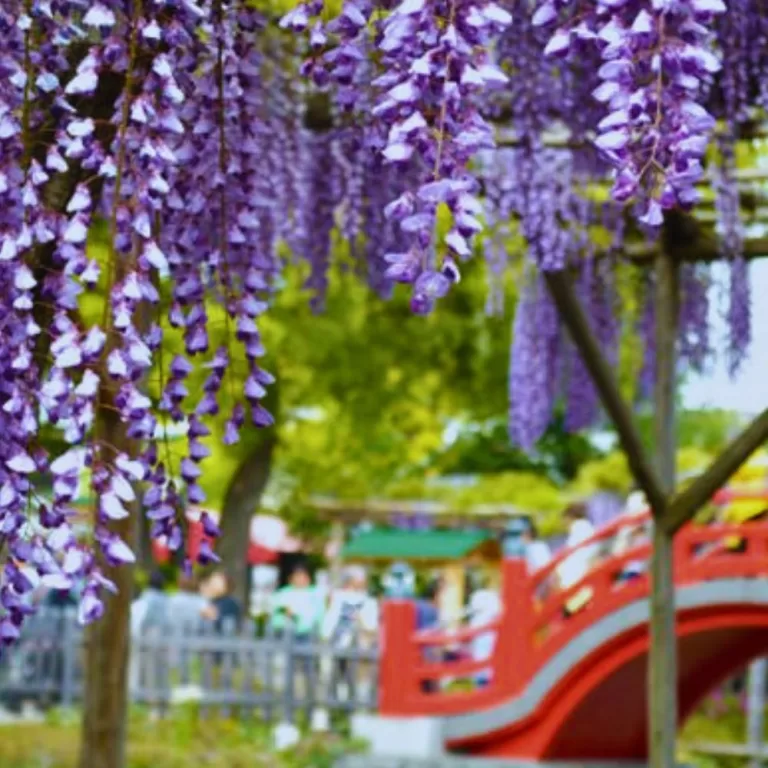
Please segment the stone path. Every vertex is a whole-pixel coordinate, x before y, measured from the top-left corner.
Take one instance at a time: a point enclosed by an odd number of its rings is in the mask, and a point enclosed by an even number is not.
[[[363,754],[347,756],[338,761],[335,768],[532,768],[536,766],[540,768],[647,768],[646,763],[622,762],[591,762],[541,763],[519,759],[500,759],[453,756],[448,756],[429,758],[413,758],[382,756],[375,756]]]

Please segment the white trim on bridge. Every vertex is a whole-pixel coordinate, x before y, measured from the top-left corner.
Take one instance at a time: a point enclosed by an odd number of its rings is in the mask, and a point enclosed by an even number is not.
[[[586,629],[564,647],[538,671],[522,693],[500,704],[484,710],[441,718],[441,729],[445,741],[459,741],[483,736],[503,729],[531,715],[570,670],[613,639],[648,622],[650,613],[648,598],[635,601],[615,611]],[[753,605],[768,606],[768,579],[719,579],[682,587],[676,590],[676,610],[682,611],[713,606]],[[515,659],[508,659],[509,663],[515,663]]]

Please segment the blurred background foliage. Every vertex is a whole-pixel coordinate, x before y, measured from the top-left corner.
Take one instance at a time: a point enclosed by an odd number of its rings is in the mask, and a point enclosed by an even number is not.
[[[254,511],[260,505],[285,517],[299,533],[312,534],[319,525],[310,503],[313,496],[360,501],[367,499],[434,500],[462,510],[484,504],[506,504],[534,515],[544,532],[556,532],[561,526],[559,512],[568,502],[602,490],[624,495],[633,489],[628,468],[610,433],[568,434],[562,413],[557,416],[533,453],[525,453],[510,443],[507,429],[509,352],[515,295],[513,279],[504,283],[504,312],[490,316],[485,310],[489,291],[485,263],[479,258],[463,266],[462,281],[428,318],[412,315],[406,290],[397,285],[391,298],[385,302],[362,283],[345,245],[337,243],[324,311],[313,313],[305,285],[307,274],[300,266],[287,271],[270,313],[259,322],[267,352],[265,366],[278,376],[267,403],[276,416],[277,449],[272,457],[265,494],[254,497]],[[208,441],[212,453],[201,480],[211,508],[226,511],[227,492],[238,469],[265,438],[263,431],[245,430],[239,443],[226,447],[221,440],[225,423],[245,375],[245,363],[238,343],[232,341],[223,307],[210,303],[211,349],[226,344],[234,363],[222,390],[222,412]],[[722,411],[681,412],[679,468],[683,477],[704,467],[739,425],[736,415]],[[621,351],[621,383],[626,395],[633,398],[641,352],[633,328],[638,294],[636,269],[618,274],[619,298],[627,309]],[[183,347],[182,335],[163,320],[169,299],[165,291],[155,318],[167,331],[158,369],[146,383],[150,395],[157,399],[164,383],[160,372]],[[103,293],[85,294],[81,308],[85,320],[96,319],[103,310]],[[172,471],[184,453],[184,439],[168,439],[165,449]],[[652,414],[640,410],[637,415],[644,442],[652,447]],[[91,234],[91,252],[102,261],[106,256],[103,234],[97,226]],[[192,375],[188,385],[193,397],[201,390],[207,370]]]

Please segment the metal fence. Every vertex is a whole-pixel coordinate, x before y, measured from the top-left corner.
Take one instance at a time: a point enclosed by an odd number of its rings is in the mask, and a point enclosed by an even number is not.
[[[309,718],[316,709],[344,712],[375,710],[377,699],[378,648],[354,636],[344,646],[325,644],[316,637],[298,636],[289,631],[277,633],[267,627],[259,631],[252,621],[238,631],[230,624],[217,632],[213,625],[168,626],[133,641],[129,669],[129,696],[133,702],[149,705],[161,715],[176,704],[196,701],[202,717],[217,713],[222,716],[257,715],[269,721],[294,722],[301,712]],[[83,662],[87,647],[86,635],[71,610],[42,610],[26,624],[21,640],[0,659],[0,702],[7,708],[15,709],[31,702],[40,707],[76,704],[83,690]]]

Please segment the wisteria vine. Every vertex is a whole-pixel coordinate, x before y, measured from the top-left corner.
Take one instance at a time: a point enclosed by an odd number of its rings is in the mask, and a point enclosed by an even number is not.
[[[742,127],[768,106],[768,23],[758,1],[676,0],[407,0],[345,0],[336,16],[318,0],[298,5],[279,22],[238,0],[8,0],[0,8],[0,408],[0,545],[5,555],[0,578],[0,643],[16,640],[38,586],[65,589],[81,584],[80,619],[86,623],[102,615],[110,568],[134,561],[134,554],[113,525],[140,507],[172,550],[184,550],[184,507],[206,501],[200,483],[214,419],[221,419],[225,444],[237,443],[243,428],[273,423],[262,401],[274,377],[264,369],[260,318],[267,312],[286,264],[305,269],[311,304],[321,311],[336,241],[345,240],[360,275],[383,297],[399,282],[410,285],[412,311],[424,315],[460,280],[459,265],[481,249],[486,253],[491,311],[505,312],[503,284],[512,269],[519,279],[510,376],[510,427],[516,441],[533,448],[559,399],[566,402],[568,428],[586,428],[600,415],[592,384],[564,336],[538,270],[571,269],[596,334],[614,363],[623,326],[614,270],[637,233],[661,228],[667,209],[690,209],[709,180],[716,191],[717,237],[729,264],[729,365],[738,370],[752,333],[735,151]],[[708,324],[714,271],[688,264],[682,271],[681,360],[700,371],[714,354]],[[84,476],[95,507],[94,528],[86,541],[74,534],[72,508]],[[653,283],[649,281],[638,329],[645,340],[644,389],[653,383]],[[186,430],[185,456],[175,461],[162,438],[172,424]],[[58,453],[45,447],[50,429],[69,446]],[[719,163],[707,155],[717,118]],[[121,426],[122,438],[115,445],[104,414]],[[198,559],[213,562],[216,553],[204,543]],[[215,538],[216,522],[204,514],[204,530]],[[610,198],[596,191],[611,176]],[[512,258],[522,242],[525,264]]]

